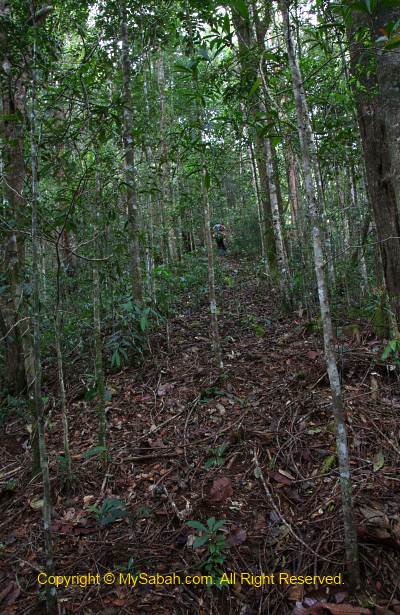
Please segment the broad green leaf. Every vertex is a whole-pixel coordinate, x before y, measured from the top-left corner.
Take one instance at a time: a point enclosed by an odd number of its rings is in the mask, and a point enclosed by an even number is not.
[[[214,525],[216,522],[215,518],[213,517],[209,517],[207,521],[208,528],[213,531]]]
[[[206,526],[202,523],[198,521],[194,520],[191,520],[187,522],[187,524],[188,526],[201,531],[207,531],[207,530]]]
[[[228,4],[234,9],[247,21],[249,20],[249,11],[247,6],[244,0],[229,0]]]
[[[400,35],[396,35],[396,36],[389,39],[385,45],[384,51],[387,51],[395,48],[400,46]]]
[[[86,459],[88,459],[102,453],[106,452],[106,447],[102,446],[99,445],[99,446],[94,447],[86,451],[83,455]]]
[[[98,392],[97,389],[97,387],[93,387],[86,390],[84,397],[85,401],[89,401],[93,400],[96,396]]]
[[[209,538],[208,534],[205,534],[205,535],[198,537],[197,536],[193,543],[193,548],[198,548],[202,546],[206,543],[207,543]]]
[[[197,53],[206,60],[209,61],[210,61],[210,57],[208,51],[206,47],[200,47],[198,48],[197,49]]]

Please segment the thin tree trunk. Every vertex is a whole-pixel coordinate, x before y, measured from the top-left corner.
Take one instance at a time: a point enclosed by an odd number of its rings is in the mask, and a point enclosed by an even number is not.
[[[121,58],[123,81],[123,140],[125,161],[125,165],[124,169],[127,194],[127,206],[129,231],[131,262],[131,284],[133,300],[140,306],[143,300],[142,291],[140,260],[139,227],[139,216],[136,183],[135,154],[135,148],[132,133],[133,124],[132,109],[131,80],[131,69],[129,55],[130,44],[129,40],[127,19],[127,10],[125,0],[120,0],[121,21],[120,25],[121,35]]]
[[[52,536],[51,531],[51,495],[48,458],[45,435],[45,424],[44,407],[42,395],[40,342],[41,335],[40,326],[40,256],[39,249],[40,241],[38,221],[38,155],[36,138],[36,41],[34,39],[32,58],[32,88],[31,111],[31,153],[32,187],[31,215],[32,224],[31,228],[32,236],[32,312],[33,334],[33,363],[34,385],[34,402],[36,411],[38,436],[43,490],[43,520],[44,550],[46,561],[45,568],[47,575],[54,575]],[[46,606],[48,615],[53,615],[57,610],[57,599],[55,587],[47,583],[46,588]],[[34,26],[34,33],[36,36],[35,10],[32,3],[31,10]]]
[[[219,369],[222,371],[224,367],[222,355],[222,351],[219,332],[217,309],[215,285],[215,280],[213,256],[213,248],[211,230],[211,222],[209,201],[207,179],[207,170],[203,161],[202,193],[203,201],[204,223],[205,237],[208,260],[208,287],[210,308],[212,341],[213,350]]]
[[[269,269],[265,243],[265,229],[263,215],[263,209],[257,173],[257,169],[253,145],[249,138],[249,151],[251,163],[254,189],[257,203],[257,209],[258,219],[260,231],[261,253],[262,263],[263,261],[264,270],[267,275],[269,274]]]
[[[207,168],[205,149],[202,137],[202,128],[203,124],[202,111],[203,111],[195,100],[194,114],[198,127],[199,135],[199,139],[201,143],[201,160],[202,172],[201,183],[203,207],[204,231],[204,236],[207,253],[208,263],[208,290],[210,310],[211,328],[211,339],[213,351],[220,373],[222,374],[224,367],[221,343],[219,332],[218,317],[216,297],[215,278],[212,237],[211,230],[211,222],[209,196],[208,192],[209,190],[210,180]],[[189,15],[189,5],[186,1],[186,14],[188,26],[190,55],[193,55],[193,35]],[[198,80],[197,66],[194,64],[192,68],[192,81],[194,85],[195,94],[198,95],[198,89],[199,85]]]
[[[275,240],[276,249],[277,249],[278,264],[280,275],[279,280],[282,294],[285,302],[289,302],[288,283],[288,277],[289,271],[287,258],[284,245],[282,229],[277,190],[273,166],[272,152],[270,140],[266,138],[265,143],[265,147],[269,185],[270,199],[272,211]]]
[[[63,328],[62,311],[61,303],[63,293],[61,285],[62,283],[60,276],[64,275],[60,270],[60,260],[57,248],[58,271],[57,274],[57,296],[55,320],[55,340],[58,374],[60,399],[62,423],[63,427],[63,440],[64,468],[67,481],[70,483],[72,478],[71,457],[69,443],[69,433],[67,408],[65,386],[63,359],[61,341],[61,333]]]
[[[97,394],[98,434],[98,445],[102,448],[100,456],[103,461],[107,458],[106,445],[106,424],[105,401],[105,380],[102,351],[101,323],[100,310],[100,283],[98,262],[94,262],[93,267],[93,305],[94,327],[95,364],[95,378]]]
[[[280,0],[280,5],[283,18],[283,26],[292,78],[297,117],[302,159],[305,187],[312,230],[315,267],[323,328],[326,361],[332,396],[332,403],[336,429],[336,439],[342,497],[346,558],[349,581],[352,587],[359,587],[360,579],[357,536],[352,497],[352,486],[350,472],[349,455],[344,417],[341,385],[335,356],[331,313],[324,271],[324,258],[317,206],[317,187],[313,170],[313,159],[315,155],[314,142],[308,108],[300,70],[296,56],[293,41],[287,0]]]
[[[274,227],[272,208],[270,199],[269,174],[266,156],[265,138],[256,131],[249,131],[249,134],[255,134],[254,141],[254,148],[258,171],[260,186],[260,195],[262,200],[264,213],[266,252],[267,250],[270,271],[275,273],[277,265],[277,250]],[[234,8],[232,11],[232,19],[238,41],[238,56],[240,67],[241,79],[244,87],[248,90],[252,87],[258,76],[258,63],[251,54],[252,38],[253,37],[249,22]],[[257,119],[257,115],[261,110],[261,104],[253,97],[247,105],[249,114],[255,123]]]

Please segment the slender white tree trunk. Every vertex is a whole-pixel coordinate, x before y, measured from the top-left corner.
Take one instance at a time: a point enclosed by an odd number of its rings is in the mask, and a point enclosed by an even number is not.
[[[269,139],[265,139],[265,149],[269,186],[270,199],[272,212],[273,223],[277,253],[277,257],[280,276],[280,286],[283,298],[287,301],[289,300],[288,287],[288,280],[289,270],[287,257],[284,244],[280,212],[279,208],[277,188],[275,181],[275,177],[273,163],[271,143]]]
[[[342,502],[344,521],[345,547],[349,582],[354,588],[360,585],[360,577],[357,536],[352,497],[352,485],[350,473],[349,455],[343,409],[341,385],[335,356],[331,313],[324,271],[324,256],[319,223],[316,180],[313,167],[314,155],[314,142],[307,102],[293,42],[287,0],[280,0],[280,5],[283,18],[283,25],[293,85],[301,150],[304,179],[313,239],[314,257],[324,337],[325,354],[332,396],[332,403],[336,429],[336,439],[342,497]]]

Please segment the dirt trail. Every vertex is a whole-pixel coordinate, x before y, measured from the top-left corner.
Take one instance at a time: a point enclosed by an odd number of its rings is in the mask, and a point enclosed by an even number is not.
[[[225,362],[226,379],[217,381],[210,349],[207,301],[197,308],[185,304],[170,326],[169,347],[163,331],[151,340],[152,353],[143,369],[127,369],[108,377],[108,385],[113,395],[107,411],[111,462],[104,473],[95,458],[87,459],[83,454],[95,444],[95,405],[81,400],[70,401],[71,442],[76,480],[71,494],[64,491],[56,458],[61,449],[61,427],[56,411],[52,412],[49,439],[54,504],[55,560],[58,575],[111,571],[190,574],[206,572],[207,546],[195,550],[191,545],[200,532],[187,526],[188,519],[206,523],[209,518],[226,521],[219,533],[225,540],[221,563],[213,565],[215,570],[271,574],[285,571],[295,575],[344,573],[339,490],[329,393],[320,343],[299,320],[279,315],[275,293],[249,274],[249,265],[230,260],[225,263],[224,287],[219,288],[220,324]],[[383,382],[378,400],[372,400],[369,384],[371,347],[358,350],[347,339],[343,369],[355,491],[365,583],[363,594],[381,605],[395,598],[400,546],[398,435],[393,432],[398,416],[400,401]],[[296,600],[347,602],[346,587],[312,588],[273,586],[258,587],[238,582],[219,590],[186,585],[125,587],[104,585],[60,590],[62,613],[200,614],[292,613]],[[14,420],[5,425],[1,483],[15,476],[15,490],[1,492],[1,527],[3,545],[0,558],[1,587],[8,591],[0,596],[0,613],[42,613],[37,606],[37,570],[41,570],[41,512],[33,508],[40,497],[40,486],[29,483],[29,452],[24,448],[27,438],[22,421]],[[101,527],[87,506],[102,503],[105,498],[123,499],[130,517]]]

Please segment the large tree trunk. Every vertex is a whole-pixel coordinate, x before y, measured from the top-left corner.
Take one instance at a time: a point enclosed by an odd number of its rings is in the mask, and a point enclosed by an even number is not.
[[[400,99],[398,91],[398,84],[400,68],[400,50],[396,49],[390,52],[374,51],[375,46],[367,47],[355,39],[355,33],[362,27],[369,26],[373,38],[377,37],[379,28],[392,19],[399,16],[399,9],[381,9],[372,17],[360,12],[353,12],[353,20],[349,32],[351,61],[353,74],[362,87],[355,88],[357,110],[366,167],[369,196],[373,211],[382,260],[385,282],[391,305],[398,327],[400,323],[400,221],[399,216],[400,138]]]
[[[25,260],[24,235],[17,230],[21,227],[26,203],[23,193],[25,176],[24,149],[24,129],[25,91],[24,82],[20,74],[13,71],[13,59],[10,55],[8,31],[5,29],[0,32],[0,53],[1,63],[0,80],[1,102],[1,133],[3,142],[2,155],[3,177],[3,196],[8,205],[6,214],[10,221],[10,231],[3,236],[1,254],[1,272],[5,279],[7,290],[0,295],[0,306],[5,332],[1,335],[4,339],[6,367],[5,371],[6,385],[13,394],[21,394],[26,389],[26,381],[20,320],[23,316],[24,299],[20,292]],[[0,1],[0,17],[3,23],[9,23],[12,18],[9,1]],[[24,321],[23,325],[27,329],[29,321]]]

